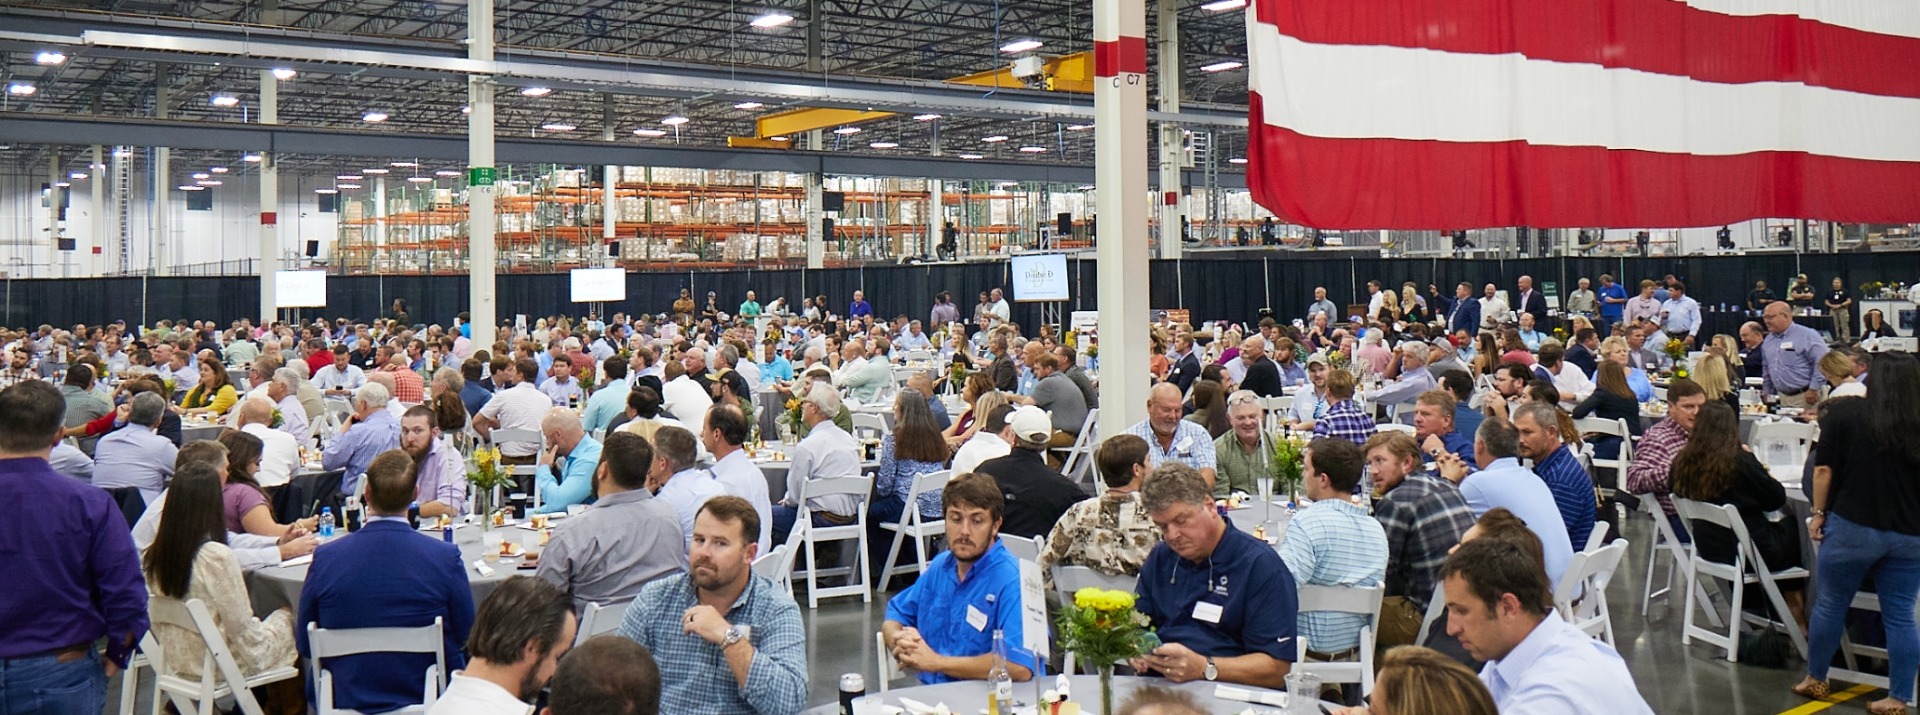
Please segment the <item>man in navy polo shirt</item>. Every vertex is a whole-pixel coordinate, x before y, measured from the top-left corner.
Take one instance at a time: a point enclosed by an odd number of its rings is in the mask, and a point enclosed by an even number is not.
[[[997,539],[1004,509],[1003,493],[992,477],[979,472],[952,479],[941,493],[949,550],[935,557],[915,584],[888,601],[882,632],[887,648],[901,666],[918,671],[920,683],[934,684],[960,680],[985,680],[992,666],[992,635],[1001,630],[1009,650],[1008,671],[1014,681],[1030,680],[1035,655],[1024,647],[1019,562]]]
[[[1136,609],[1148,616],[1164,644],[1131,663],[1138,672],[1158,672],[1177,684],[1202,679],[1280,689],[1296,655],[1297,596],[1293,578],[1274,548],[1233,527],[1216,511],[1208,483],[1196,469],[1169,460],[1155,469],[1142,485],[1143,504],[1166,538],[1148,555],[1138,577]]]

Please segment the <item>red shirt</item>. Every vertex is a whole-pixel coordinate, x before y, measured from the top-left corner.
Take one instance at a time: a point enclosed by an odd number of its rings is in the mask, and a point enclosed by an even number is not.
[[[305,359],[310,369],[308,377],[310,378],[318,373],[323,368],[334,363],[333,353],[329,350],[324,350],[315,352]]]
[[[392,397],[404,403],[417,404],[424,402],[424,382],[418,373],[407,369],[390,371],[396,382],[396,388]]]

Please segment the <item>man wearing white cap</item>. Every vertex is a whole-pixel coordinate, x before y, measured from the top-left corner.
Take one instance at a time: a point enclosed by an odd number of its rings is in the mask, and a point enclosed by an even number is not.
[[[1024,405],[1014,410],[1007,418],[1007,426],[1000,436],[1014,448],[1005,456],[988,460],[980,464],[974,471],[992,476],[1002,491],[1005,499],[1005,510],[1000,533],[1031,538],[1047,534],[1070,507],[1087,497],[1085,492],[1047,465],[1043,455],[1053,431],[1051,419],[1044,410]]]

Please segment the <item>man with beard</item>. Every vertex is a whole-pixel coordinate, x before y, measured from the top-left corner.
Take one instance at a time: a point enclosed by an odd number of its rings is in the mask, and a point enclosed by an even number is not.
[[[311,655],[306,626],[334,629],[427,626],[442,618],[447,667],[458,668],[475,614],[472,593],[458,549],[452,544],[415,534],[405,519],[416,489],[412,461],[400,450],[389,450],[376,457],[366,471],[368,520],[364,527],[315,554],[300,596],[295,641],[302,655]],[[326,667],[343,687],[335,688],[335,706],[362,712],[386,712],[420,702],[421,673],[435,663],[435,656],[423,654],[367,653],[326,659]]]
[[[533,577],[515,576],[502,583],[480,606],[465,650],[471,658],[464,670],[453,670],[448,686],[427,715],[527,715],[532,710],[529,704],[552,679],[559,661],[574,643],[578,624],[568,595],[551,585]]]
[[[442,432],[436,425],[432,409],[424,405],[416,405],[407,409],[401,418],[400,446],[412,459],[416,482],[414,501],[419,503],[421,517],[447,516],[457,518],[464,515],[468,485],[463,459],[450,442],[442,438]]]
[[[592,603],[614,603],[633,599],[651,581],[686,571],[687,555],[679,517],[669,505],[644,488],[655,451],[643,437],[618,431],[607,438],[592,482],[599,498],[592,509],[559,523],[538,560],[536,576],[569,592],[578,610]]]
[[[1000,487],[987,475],[976,473],[956,477],[943,489],[942,498],[949,550],[935,557],[915,584],[890,599],[882,629],[884,644],[902,667],[917,670],[921,684],[986,679],[993,664],[993,633],[1002,633],[1008,652],[1007,670],[1013,681],[1031,680],[1034,654],[1024,647],[1021,589],[1017,559],[1000,543],[999,534],[1005,503]]]
[[[797,713],[805,706],[808,679],[805,634],[795,601],[774,582],[751,571],[763,525],[754,506],[739,497],[724,495],[708,499],[697,512],[689,558],[692,570],[650,583],[627,611],[617,633],[650,649],[662,675],[661,712],[681,714],[755,713],[774,715]]]

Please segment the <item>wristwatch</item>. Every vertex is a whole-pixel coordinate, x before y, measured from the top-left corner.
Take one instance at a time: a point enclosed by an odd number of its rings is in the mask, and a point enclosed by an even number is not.
[[[745,634],[736,626],[729,626],[724,633],[722,642],[719,645],[720,650],[724,651],[745,638]]]
[[[1218,676],[1218,671],[1212,656],[1206,657],[1206,664],[1203,673],[1206,680],[1211,681],[1215,681]]]

